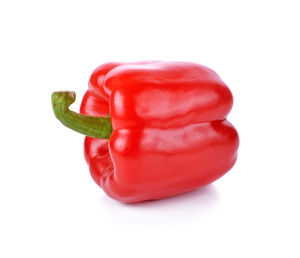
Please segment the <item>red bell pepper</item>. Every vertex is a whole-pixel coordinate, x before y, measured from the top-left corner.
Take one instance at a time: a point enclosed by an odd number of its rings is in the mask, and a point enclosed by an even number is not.
[[[233,166],[236,160],[239,141],[237,131],[225,118],[230,111],[233,103],[232,95],[229,89],[214,71],[202,65],[184,62],[158,62],[122,63],[108,63],[100,66],[92,73],[89,83],[89,88],[83,98],[79,114],[69,110],[69,105],[75,101],[75,92],[55,92],[52,96],[54,112],[63,124],[87,136],[84,145],[85,157],[94,180],[105,192],[110,197],[123,202],[137,202],[147,200],[164,198],[185,192],[210,183],[222,176]]]

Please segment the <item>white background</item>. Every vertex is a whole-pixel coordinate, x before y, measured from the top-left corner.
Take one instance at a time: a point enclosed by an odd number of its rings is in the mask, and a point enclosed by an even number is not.
[[[0,3],[0,109],[1,115],[0,210],[0,256],[4,258],[17,257],[221,257],[300,257],[299,166],[300,58],[300,14],[299,1],[175,1],[124,1],[2,1]],[[78,111],[80,100],[86,90],[89,77],[94,68],[103,63],[111,61],[136,61],[140,60],[172,60],[197,62],[213,68],[231,88],[235,101],[232,111],[228,118],[238,129],[241,141],[238,161],[233,169],[214,184],[195,191],[166,200],[129,205],[119,203],[106,197],[92,180],[83,156],[83,136],[63,127],[55,118],[51,108],[50,96],[53,90],[76,90],[78,99],[71,109]]]

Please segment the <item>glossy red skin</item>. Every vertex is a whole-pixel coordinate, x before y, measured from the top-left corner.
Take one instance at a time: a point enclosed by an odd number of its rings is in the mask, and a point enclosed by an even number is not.
[[[92,74],[89,83],[89,88],[82,101],[80,112],[87,115],[98,116],[105,116],[110,114],[113,127],[113,132],[109,140],[105,140],[86,137],[84,147],[86,160],[90,168],[91,174],[94,180],[111,198],[124,202],[138,202],[146,200],[161,199],[185,192],[210,183],[216,180],[230,170],[236,161],[239,142],[237,131],[225,118],[230,111],[233,103],[232,95],[229,89],[215,72],[204,66],[196,64],[183,62],[163,62],[155,61],[136,63],[109,63],[99,66]]]

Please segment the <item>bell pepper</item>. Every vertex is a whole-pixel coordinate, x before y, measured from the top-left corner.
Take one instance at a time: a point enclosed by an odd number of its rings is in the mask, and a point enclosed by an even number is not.
[[[107,195],[116,200],[128,203],[165,198],[189,191],[211,183],[225,174],[234,164],[237,158],[239,139],[237,131],[226,118],[233,105],[233,97],[228,87],[213,70],[199,64],[184,62],[168,62],[154,61],[152,62],[126,63],[106,63],[95,69],[89,80],[89,88],[84,95],[80,109],[80,114],[71,111],[69,107],[75,100],[75,92],[53,92],[52,97],[53,109],[57,118],[66,126],[85,135],[84,152],[93,179],[104,191]]]

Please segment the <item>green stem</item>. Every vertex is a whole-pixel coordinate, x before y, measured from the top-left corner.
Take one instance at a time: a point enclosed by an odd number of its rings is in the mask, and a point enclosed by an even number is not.
[[[75,100],[76,96],[75,92],[65,91],[56,92],[52,93],[52,106],[56,117],[67,127],[85,135],[95,138],[109,139],[111,134],[113,130],[110,118],[88,116],[76,113],[70,110],[69,111],[69,107]]]

